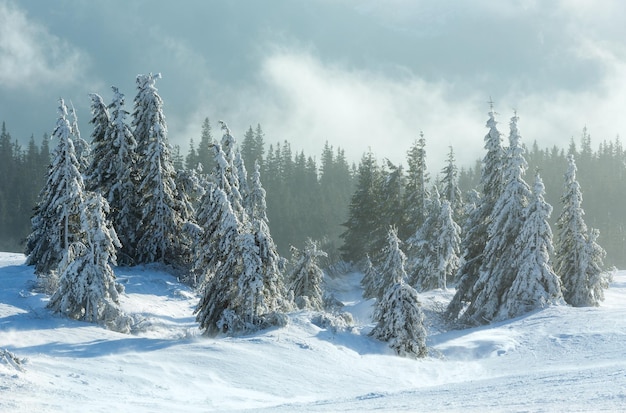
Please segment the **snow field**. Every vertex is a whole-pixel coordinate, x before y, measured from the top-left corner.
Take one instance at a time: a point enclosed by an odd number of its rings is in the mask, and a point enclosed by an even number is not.
[[[52,316],[45,307],[48,297],[30,290],[35,278],[22,255],[2,253],[0,259],[0,353],[6,349],[5,357],[0,356],[0,412],[94,412],[127,411],[139,412],[272,411],[417,411],[443,412],[470,411],[626,411],[626,271],[617,274],[600,308],[551,307],[516,319],[473,329],[444,331],[438,321],[438,312],[451,297],[454,291],[433,291],[420,295],[426,319],[430,357],[418,361],[396,357],[386,344],[366,336],[371,329],[371,302],[360,299],[359,274],[328,280],[328,287],[355,318],[355,330],[333,332],[310,323],[313,314],[303,311],[290,314],[290,325],[242,337],[213,339],[200,336],[193,313],[197,299],[193,292],[170,275],[148,266],[116,269],[118,279],[127,289],[121,300],[122,309],[136,318],[140,330],[131,335],[118,334],[94,325]],[[21,370],[6,360],[8,353],[20,362]]]

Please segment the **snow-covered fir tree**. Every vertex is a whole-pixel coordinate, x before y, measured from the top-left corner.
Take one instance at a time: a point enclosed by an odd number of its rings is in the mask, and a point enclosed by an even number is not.
[[[343,225],[346,229],[340,236],[343,240],[343,244],[340,248],[343,259],[350,262],[358,263],[367,253],[374,262],[381,251],[374,248],[373,241],[376,228],[378,209],[379,205],[377,201],[378,191],[380,187],[381,171],[371,150],[362,156],[358,167],[356,188],[351,198],[347,221]]]
[[[463,222],[464,216],[464,205],[458,179],[458,169],[456,165],[455,157],[453,148],[450,145],[446,166],[442,169],[441,188],[442,188],[441,195],[442,199],[447,200],[450,204],[453,214],[453,218],[456,223]]]
[[[78,119],[76,111],[70,100],[70,105],[68,111],[68,120],[70,121],[72,138],[75,148],[76,156],[79,162],[81,173],[84,173],[88,168],[90,161],[91,150],[88,142],[82,139],[78,124]]]
[[[108,109],[101,96],[95,93],[90,94],[91,102],[91,109],[92,117],[90,122],[93,126],[91,146],[91,161],[85,173],[86,177],[85,182],[86,189],[90,191],[98,191],[104,194],[108,194],[111,183],[111,161],[110,146],[106,139],[110,121],[110,117]]]
[[[403,239],[412,235],[421,227],[425,219],[427,205],[427,201],[429,197],[428,189],[430,178],[427,171],[426,160],[426,143],[423,132],[420,132],[420,138],[414,142],[407,154],[407,162],[408,168],[406,182],[406,189],[404,195],[406,208],[407,224],[402,230]]]
[[[223,153],[216,152],[216,161],[215,178],[218,186],[224,189],[228,196],[230,202],[234,211],[238,214],[238,218],[242,219],[245,213],[244,208],[244,195],[240,190],[240,177],[247,179],[247,173],[243,164],[236,165],[236,161],[238,152],[236,148],[236,139],[231,133],[230,129],[224,121],[219,121],[223,134],[219,148]]]
[[[390,227],[388,231],[387,240],[387,245],[383,250],[381,255],[382,263],[380,266],[380,281],[377,287],[376,296],[380,301],[389,287],[395,283],[397,279],[406,280],[407,276],[405,268],[406,261],[406,257],[400,246],[400,241],[395,228]]]
[[[584,220],[584,211],[582,207],[582,193],[576,177],[577,168],[574,157],[571,153],[568,157],[568,167],[565,177],[565,189],[562,198],[563,209],[557,221],[558,234],[555,263],[555,271],[561,278],[564,298],[567,303],[575,307],[590,306],[597,306],[603,297],[602,290],[608,286],[607,276],[602,274],[601,266],[604,253],[603,249],[596,243],[597,233],[590,233]]]
[[[483,259],[483,255],[488,236],[488,228],[494,206],[502,190],[502,166],[504,155],[501,134],[498,130],[492,103],[486,125],[490,129],[484,139],[487,152],[482,161],[481,178],[480,184],[481,188],[481,195],[476,206],[467,217],[464,227],[461,249],[463,256],[462,264],[456,277],[459,281],[457,286],[457,290],[446,311],[448,318],[456,320],[467,303],[474,300],[478,290],[474,289],[474,285],[478,279]]]
[[[437,187],[434,186],[427,201],[425,213],[425,219],[422,224],[415,233],[406,242],[406,249],[409,255],[407,264],[409,284],[420,291],[426,291],[439,288],[446,288],[446,280],[445,273],[438,271],[438,244],[440,231],[441,201]]]
[[[131,263],[134,256],[137,239],[137,232],[140,216],[137,210],[138,201],[137,196],[138,179],[137,170],[137,143],[126,120],[129,113],[124,109],[125,97],[117,87],[113,86],[113,99],[109,106],[110,122],[105,138],[106,148],[102,150],[110,160],[109,166],[109,183],[99,189],[109,203],[111,210],[110,219],[118,234],[122,247],[118,257],[118,263]]]
[[[294,264],[291,270],[288,278],[291,282],[290,291],[293,295],[295,303],[300,309],[306,309],[320,311],[323,309],[323,295],[322,291],[323,273],[317,262],[320,257],[327,257],[326,253],[319,249],[317,242],[308,238],[302,251],[293,249],[293,260]]]
[[[361,281],[361,285],[363,289],[363,298],[368,299],[377,298],[377,293],[379,289],[379,285],[380,279],[379,271],[375,268],[369,257],[370,256],[366,256],[364,268],[363,273],[364,275]]]
[[[260,175],[257,168],[253,181],[251,192],[255,194],[253,208],[254,214],[246,215],[240,220],[238,214],[234,211],[226,193],[218,184],[211,184],[199,204],[197,221],[200,231],[196,248],[196,260],[194,264],[194,272],[200,279],[201,300],[196,310],[198,322],[207,335],[214,335],[219,333],[234,334],[251,331],[284,322],[283,312],[292,308],[286,297],[282,271],[282,260],[279,256],[269,230],[265,208],[265,192],[260,183]],[[223,153],[220,149],[217,156],[223,158]],[[226,188],[231,188],[226,178]]]
[[[287,298],[286,290],[283,273],[285,265],[284,260],[278,253],[277,247],[270,233],[269,221],[267,217],[266,207],[265,190],[261,183],[259,162],[255,161],[255,171],[252,178],[252,183],[248,199],[250,207],[249,220],[251,223],[251,230],[257,246],[261,263],[261,272],[263,287],[263,304],[267,313],[273,313],[285,311],[291,309],[291,304]]]
[[[509,144],[503,168],[503,188],[494,206],[488,229],[488,239],[484,252],[484,258],[481,266],[479,278],[473,288],[477,293],[476,297],[469,305],[463,315],[463,321],[472,324],[484,324],[493,321],[501,311],[506,312],[502,307],[504,303],[503,298],[514,282],[518,264],[517,259],[519,252],[516,247],[516,240],[524,223],[526,207],[531,196],[530,188],[523,179],[527,166],[524,156],[524,149],[520,142],[520,137],[517,125],[518,118],[516,114],[511,118],[510,127]]]
[[[505,294],[500,312],[500,318],[513,318],[551,304],[563,303],[560,280],[552,268],[550,257],[553,253],[552,232],[548,221],[552,212],[552,207],[544,200],[545,188],[538,172],[535,178],[532,196],[525,213],[524,223],[515,244],[515,250],[517,251],[516,276],[510,288]]]
[[[36,207],[32,222],[32,233],[28,236],[26,250],[28,265],[34,265],[36,274],[46,275],[56,268],[69,247],[75,240],[74,235],[80,231],[79,206],[82,202],[84,187],[82,175],[79,169],[80,165],[75,152],[71,128],[65,103],[60,98],[59,115],[52,139],[57,139],[58,143],[54,151],[46,183],[39,196],[40,200]]]
[[[509,146],[506,151],[506,155],[502,165],[502,188],[489,218],[488,233],[488,239],[484,249],[479,278],[473,287],[475,296],[463,315],[464,322],[481,324],[487,323],[494,319],[499,312],[503,296],[510,287],[515,277],[515,263],[517,252],[514,247],[525,216],[524,212],[530,197],[530,189],[523,179],[527,164],[523,156],[524,150],[520,143],[520,138],[517,126],[518,118],[516,114],[511,119],[510,125]]]
[[[394,269],[387,267],[383,269],[383,275],[389,282],[377,304],[374,314],[374,320],[377,324],[369,335],[379,340],[388,342],[390,347],[400,356],[414,358],[421,358],[427,356],[426,339],[426,333],[423,323],[424,318],[416,290],[404,282],[405,276],[403,254],[399,247],[397,235],[394,229],[389,230],[389,247],[386,252],[389,256],[386,262],[389,266],[394,265]]]
[[[461,262],[460,252],[461,236],[461,229],[454,219],[452,205],[447,199],[442,202],[440,215],[438,220],[440,226],[439,235],[437,239],[437,271],[446,279],[446,283],[453,281]]]
[[[200,300],[195,310],[196,320],[206,335],[213,336],[219,333],[229,333],[238,327],[232,325],[232,310],[231,305],[235,303],[237,292],[238,281],[237,277],[241,270],[238,244],[241,225],[227,198],[226,194],[220,187],[212,186],[205,196],[199,210],[198,223],[203,230],[202,236],[199,243],[196,247],[197,254],[194,267],[198,274],[200,285]]]
[[[80,205],[80,231],[75,242],[67,249],[59,266],[60,279],[58,288],[47,305],[54,311],[74,319],[102,324],[113,331],[130,332],[129,318],[119,309],[119,296],[123,291],[123,287],[115,282],[115,277],[111,265],[115,265],[116,249],[120,247],[116,233],[106,218],[109,208],[107,201],[99,194],[87,192],[84,201]]]
[[[182,200],[176,197],[181,195],[176,189],[175,179],[176,175],[171,158],[169,145],[167,139],[167,127],[162,109],[163,103],[154,84],[160,75],[137,75],[138,92],[135,101],[135,110],[133,114],[134,136],[138,144],[138,173],[141,181],[138,187],[138,196],[140,208],[140,219],[138,228],[136,258],[137,262],[143,263],[156,262],[176,264],[185,247],[183,228],[184,222],[180,214]]]

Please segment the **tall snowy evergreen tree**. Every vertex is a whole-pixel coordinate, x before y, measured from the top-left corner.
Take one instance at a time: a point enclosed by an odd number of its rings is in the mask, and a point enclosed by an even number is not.
[[[82,139],[78,125],[78,119],[76,111],[70,100],[70,104],[68,112],[68,120],[70,121],[72,138],[75,147],[76,157],[79,163],[81,173],[84,173],[88,168],[90,161],[90,145],[83,139]]]
[[[106,140],[110,119],[109,111],[101,96],[94,93],[90,94],[92,119],[90,121],[93,127],[91,147],[92,153],[90,165],[85,173],[86,177],[85,188],[90,191],[97,191],[107,195],[112,184],[111,179],[111,174],[112,170],[111,165],[112,160],[110,150],[111,145]]]
[[[140,220],[138,229],[136,258],[139,263],[159,262],[172,264],[176,262],[183,249],[182,234],[183,221],[179,213],[181,200],[177,199],[175,180],[176,173],[173,167],[167,136],[167,128],[162,108],[163,103],[154,84],[160,75],[137,75],[138,92],[135,101],[135,110],[133,114],[134,135],[138,145],[138,172],[141,180],[138,191],[140,210]]]
[[[57,312],[77,320],[100,323],[113,330],[123,332],[130,332],[129,318],[125,316],[119,307],[119,294],[123,292],[123,287],[115,282],[115,276],[111,266],[116,261],[116,248],[120,247],[116,233],[106,218],[110,206],[100,194],[88,192],[80,206],[80,231],[76,236],[77,240],[71,244],[65,253],[59,267],[60,279],[58,288],[51,298],[48,307]]]
[[[439,220],[439,234],[437,240],[437,271],[446,279],[446,283],[453,281],[461,262],[460,251],[461,237],[461,229],[454,219],[452,206],[448,200],[443,200]]]
[[[503,189],[494,206],[488,229],[488,239],[484,252],[484,258],[481,266],[479,278],[473,288],[476,293],[475,299],[471,302],[463,315],[463,321],[472,324],[482,324],[489,323],[497,318],[504,305],[504,296],[515,280],[517,268],[517,259],[519,252],[516,247],[516,242],[525,219],[525,210],[531,195],[530,189],[523,179],[527,166],[517,126],[518,116],[511,117],[510,127],[509,144],[503,168]]]
[[[482,193],[477,205],[468,216],[463,237],[461,249],[463,254],[463,263],[459,269],[457,277],[459,281],[456,292],[447,309],[447,316],[452,319],[457,319],[466,303],[473,301],[478,291],[473,288],[478,279],[483,261],[483,255],[488,236],[488,228],[490,224],[493,209],[502,190],[502,167],[504,155],[501,134],[498,129],[492,104],[486,126],[489,130],[484,139],[487,152],[482,161],[481,176],[480,184]]]
[[[450,204],[453,214],[453,218],[456,223],[462,222],[464,217],[464,205],[458,179],[458,169],[455,162],[455,157],[453,148],[451,146],[447,159],[447,163],[442,172],[441,186],[442,190],[441,193],[442,199],[447,200]]]
[[[387,243],[388,228],[392,226],[401,231],[400,228],[404,230],[410,220],[407,216],[404,201],[404,191],[406,184],[406,178],[401,165],[395,165],[386,159],[386,168],[383,169],[377,200],[378,205],[377,210],[378,212],[374,230],[372,234],[373,249],[380,251]]]
[[[395,228],[391,227],[388,230],[387,245],[383,250],[381,255],[382,261],[380,268],[380,281],[377,286],[376,297],[380,301],[387,290],[390,287],[399,280],[405,281],[408,278],[405,270],[406,257],[400,246],[400,241]]]
[[[386,252],[388,256],[386,263],[382,270],[384,291],[377,304],[373,319],[378,323],[370,333],[371,337],[388,342],[390,347],[400,356],[414,358],[419,358],[427,356],[426,339],[426,333],[423,323],[423,315],[417,293],[412,287],[405,283],[406,274],[404,268],[404,255],[399,247],[399,242],[395,229],[389,229],[389,244]]]
[[[286,290],[283,273],[284,265],[284,259],[279,256],[276,245],[271,235],[266,210],[265,190],[262,186],[260,176],[260,166],[257,160],[254,165],[255,169],[252,179],[252,184],[249,197],[248,198],[250,207],[249,220],[251,223],[251,231],[258,249],[261,265],[260,269],[261,273],[263,289],[263,307],[268,314],[290,310],[291,306],[286,297]]]
[[[219,333],[236,334],[282,323],[282,312],[291,308],[285,297],[285,291],[280,268],[280,260],[264,220],[255,218],[241,222],[232,208],[225,191],[213,184],[205,196],[199,208],[198,222],[203,231],[196,247],[197,256],[194,268],[201,278],[201,299],[196,310],[197,320],[207,335],[214,335]],[[260,211],[259,216],[263,216],[264,212]]]
[[[565,176],[565,189],[562,199],[563,209],[557,221],[558,235],[555,264],[556,273],[561,277],[564,297],[567,303],[575,307],[590,306],[597,306],[603,298],[602,290],[608,286],[607,277],[602,275],[601,267],[604,254],[603,250],[596,242],[597,232],[590,233],[584,220],[584,211],[582,207],[582,195],[579,184],[576,178],[576,164],[573,155],[568,155],[569,166]]]
[[[350,262],[359,262],[367,253],[375,261],[380,251],[375,249],[373,242],[373,236],[376,229],[378,209],[377,199],[381,176],[380,169],[372,152],[370,151],[362,156],[358,169],[356,188],[350,202],[348,221],[343,224],[346,229],[340,236],[343,240],[343,244],[340,248],[343,259]]]
[[[322,292],[323,272],[317,262],[320,257],[325,257],[326,253],[318,248],[318,244],[310,239],[307,239],[303,251],[294,250],[294,265],[288,278],[291,280],[291,285],[290,290],[293,294],[295,303],[300,309],[306,309],[320,311],[323,309],[323,296]]]
[[[228,322],[227,316],[233,311],[229,306],[235,302],[237,293],[237,277],[239,273],[237,247],[241,225],[228,200],[225,191],[214,185],[204,196],[202,204],[199,208],[198,223],[203,229],[203,234],[199,244],[196,248],[197,256],[194,268],[199,272],[201,297],[195,311],[196,319],[204,333],[211,336],[221,333],[229,333],[235,326]]]
[[[80,165],[76,155],[72,138],[72,133],[65,102],[60,98],[59,116],[52,138],[59,140],[54,152],[46,183],[40,194],[40,201],[36,207],[32,222],[32,233],[28,236],[26,250],[28,265],[34,265],[36,274],[45,275],[55,269],[71,244],[75,241],[74,234],[78,233],[80,223],[79,214],[79,206],[82,202],[84,187],[83,179],[79,169]]]
[[[407,269],[408,271],[408,281],[410,285],[420,291],[426,291],[438,288],[446,288],[446,280],[445,273],[438,271],[438,244],[441,227],[439,220],[442,212],[442,205],[437,187],[434,185],[426,205],[425,214],[426,218],[416,232],[406,241],[408,257]]]
[[[407,162],[408,166],[406,188],[404,195],[404,205],[406,205],[406,214],[408,221],[406,226],[401,229],[400,235],[403,240],[412,235],[420,228],[424,221],[429,196],[428,187],[430,179],[426,165],[426,142],[423,132],[420,132],[420,138],[414,142],[407,154]]]
[[[548,221],[553,208],[544,200],[545,188],[538,172],[535,181],[532,196],[525,213],[524,223],[515,243],[515,249],[518,255],[515,266],[516,270],[516,276],[510,288],[505,295],[500,313],[500,318],[513,318],[542,307],[549,305],[563,302],[560,280],[553,270],[549,257],[553,253],[552,232]]]
[[[126,122],[126,118],[129,113],[124,109],[125,97],[117,87],[113,86],[113,100],[109,106],[110,112],[110,124],[105,137],[107,149],[102,151],[109,154],[105,158],[109,159],[108,167],[110,183],[100,189],[111,207],[110,219],[116,229],[122,248],[118,257],[119,263],[131,263],[134,256],[137,239],[137,233],[139,221],[137,191],[138,183],[137,165],[138,159],[136,151],[137,143],[131,130]]]
[[[213,153],[211,147],[214,143],[210,121],[208,117],[203,120],[201,134],[201,138],[197,150],[197,159],[198,163],[202,165],[202,171],[205,173],[210,173],[214,165],[213,160],[214,160]],[[196,169],[198,165],[193,165],[191,169]],[[187,164],[188,168],[191,166]]]

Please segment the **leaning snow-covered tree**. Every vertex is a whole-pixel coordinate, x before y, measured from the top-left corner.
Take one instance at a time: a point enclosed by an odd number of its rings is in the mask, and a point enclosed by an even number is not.
[[[446,311],[448,318],[457,319],[467,303],[475,299],[477,292],[474,286],[479,277],[480,268],[483,261],[483,254],[488,236],[488,227],[490,223],[493,209],[502,189],[502,167],[504,155],[501,134],[498,129],[492,104],[486,126],[490,129],[484,139],[487,152],[482,161],[481,178],[480,184],[482,191],[476,205],[467,216],[467,220],[464,228],[461,249],[464,256],[456,278],[459,280],[457,290]]]
[[[573,155],[568,155],[568,169],[565,175],[565,189],[562,199],[563,209],[557,221],[558,235],[555,264],[555,271],[561,277],[564,297],[567,303],[575,307],[590,306],[597,306],[603,298],[603,289],[608,287],[607,275],[602,273],[601,269],[604,250],[596,243],[597,233],[588,231],[584,218],[584,211],[582,207],[582,193],[576,177],[577,168]]]
[[[323,272],[317,263],[318,257],[325,257],[326,253],[318,248],[318,244],[310,239],[307,239],[303,251],[294,250],[294,265],[290,273],[291,286],[290,290],[293,294],[296,305],[302,309],[307,309],[319,311],[323,310],[323,295],[322,290]]]
[[[390,228],[389,235],[389,244],[395,251],[388,249],[387,253],[394,256],[386,262],[393,262],[400,267],[389,273],[391,277],[390,282],[377,304],[374,314],[374,320],[377,324],[369,334],[376,339],[388,342],[390,347],[400,356],[414,358],[421,358],[427,356],[426,339],[426,333],[423,323],[424,318],[417,293],[411,286],[405,283],[404,276],[403,259],[398,263],[398,257],[403,256],[398,244],[396,231]]]
[[[197,257],[194,265],[200,284],[200,300],[195,310],[196,320],[206,335],[214,336],[220,333],[229,333],[238,327],[231,324],[234,319],[233,309],[230,305],[235,305],[237,293],[238,282],[237,278],[241,271],[241,248],[239,244],[242,240],[239,237],[241,225],[229,202],[224,191],[216,186],[212,186],[210,191],[207,191],[199,208],[198,222],[203,230],[197,246]]]
[[[74,235],[80,231],[79,206],[82,201],[84,186],[83,179],[79,169],[80,165],[76,156],[71,133],[71,126],[68,120],[67,107],[61,98],[59,109],[59,117],[52,138],[59,140],[53,156],[46,183],[39,196],[39,202],[36,207],[32,222],[32,233],[28,236],[26,250],[28,256],[27,265],[35,265],[35,272],[40,275],[46,275],[56,268],[69,247],[75,240]]]
[[[517,253],[516,276],[510,288],[505,295],[500,313],[500,318],[513,318],[548,305],[563,303],[560,279],[553,270],[549,257],[553,253],[552,232],[548,221],[553,208],[544,200],[545,188],[539,175],[537,172],[534,185],[532,197],[526,210],[526,216],[515,246]]]
[[[524,149],[520,142],[520,136],[517,126],[518,116],[514,115],[511,119],[510,126],[509,145],[503,168],[503,188],[494,206],[488,229],[488,238],[480,271],[480,275],[474,286],[476,297],[468,306],[462,317],[464,322],[471,324],[483,324],[490,323],[498,317],[503,305],[503,298],[515,279],[517,268],[517,259],[519,252],[516,247],[516,242],[525,219],[525,210],[531,195],[530,189],[523,178],[527,167],[527,163],[524,157]]]
[[[70,245],[59,266],[60,279],[58,288],[47,305],[54,311],[74,319],[102,324],[110,329],[121,332],[130,332],[129,318],[125,316],[119,307],[119,296],[123,291],[123,287],[116,283],[112,267],[115,263],[116,249],[120,247],[116,233],[106,218],[109,206],[106,200],[99,194],[87,192],[84,201],[80,206],[80,232],[77,236],[77,240]]]

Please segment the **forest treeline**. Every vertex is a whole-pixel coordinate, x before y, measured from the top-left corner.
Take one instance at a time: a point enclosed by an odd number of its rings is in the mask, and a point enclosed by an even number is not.
[[[281,254],[288,256],[290,245],[302,247],[307,238],[319,240],[330,256],[327,261],[337,261],[340,257],[339,249],[344,244],[340,236],[345,230],[350,200],[359,176],[357,166],[348,162],[342,149],[326,143],[319,158],[300,152],[294,153],[290,141],[270,143],[259,123],[254,129],[251,125],[240,140],[241,151],[247,170],[251,170],[256,159],[261,166],[263,184],[267,192],[267,209],[274,239]],[[606,265],[626,268],[626,216],[623,212],[623,206],[626,202],[626,152],[620,139],[603,140],[594,151],[590,134],[585,127],[578,139],[572,139],[568,149],[555,146],[542,148],[536,140],[525,149],[530,171],[539,170],[545,184],[547,202],[555,207],[559,205],[563,190],[563,177],[567,167],[567,155],[572,154],[576,161],[587,223],[600,231],[599,243],[607,250]],[[50,137],[45,133],[38,142],[32,135],[26,146],[21,145],[3,121],[0,137],[0,249],[4,251],[23,252],[24,241],[31,229],[31,219],[38,195],[44,183],[50,160]],[[174,147],[173,158],[177,169],[193,169],[201,165],[204,172],[211,171],[214,166],[213,155],[209,145],[214,139],[211,123],[207,117],[203,122],[201,135],[196,139],[191,139],[189,153],[182,155],[179,147]],[[478,160],[474,166],[458,168],[458,188],[464,200],[479,184],[482,163]],[[383,175],[389,178],[404,172],[402,166],[378,160],[374,154],[366,152],[361,161],[375,162]],[[421,149],[426,156],[427,143],[424,139],[421,148],[411,147],[406,160],[410,170],[411,154]],[[434,182],[445,176],[446,170],[430,172]],[[457,168],[448,158],[445,168]],[[397,213],[390,210],[383,213],[390,217]],[[549,219],[553,226],[556,222],[556,214]],[[380,225],[382,233],[386,233],[385,225]],[[406,235],[406,230],[400,229],[401,235]]]

